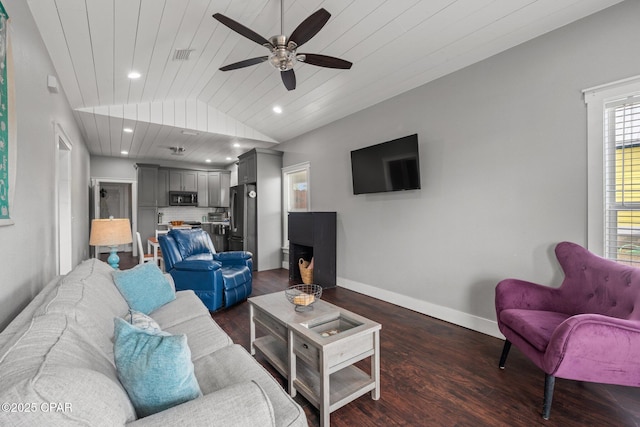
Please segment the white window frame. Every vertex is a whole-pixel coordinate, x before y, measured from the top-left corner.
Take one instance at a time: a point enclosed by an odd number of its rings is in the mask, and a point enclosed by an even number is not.
[[[282,207],[283,239],[283,248],[289,248],[288,233],[288,229],[289,183],[288,181],[289,175],[297,172],[306,171],[307,175],[307,204],[306,209],[300,210],[296,210],[297,212],[304,211],[311,211],[311,182],[310,161],[305,162],[289,166],[282,168],[282,199],[283,203]]]
[[[587,191],[588,198],[587,205],[587,248],[591,251],[602,256],[605,255],[605,173],[604,169],[605,141],[604,117],[606,104],[615,100],[640,93],[640,75],[583,90],[584,98],[587,105]]]

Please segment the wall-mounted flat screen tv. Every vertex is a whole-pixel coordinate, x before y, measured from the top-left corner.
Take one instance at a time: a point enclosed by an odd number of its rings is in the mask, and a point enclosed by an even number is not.
[[[360,194],[421,189],[418,146],[418,137],[416,133],[405,137],[356,150],[351,151],[351,158],[353,189],[354,194]]]

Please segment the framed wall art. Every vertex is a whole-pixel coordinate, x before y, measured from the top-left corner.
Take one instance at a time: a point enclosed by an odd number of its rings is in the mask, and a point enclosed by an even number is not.
[[[10,40],[9,17],[5,10],[4,6],[0,1],[0,226],[14,224],[11,208],[15,187],[17,148],[16,137],[14,94],[14,87]]]

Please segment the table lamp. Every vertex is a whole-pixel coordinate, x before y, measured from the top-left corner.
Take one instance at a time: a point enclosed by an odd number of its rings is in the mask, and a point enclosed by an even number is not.
[[[132,243],[132,233],[129,218],[119,219],[110,218],[108,219],[96,219],[92,220],[90,239],[89,244],[93,246],[106,246],[110,248],[110,254],[107,261],[116,271],[119,267],[119,258],[117,254],[117,249],[118,245]]]

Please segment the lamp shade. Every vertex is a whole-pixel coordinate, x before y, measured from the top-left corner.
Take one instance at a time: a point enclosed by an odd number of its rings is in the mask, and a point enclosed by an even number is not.
[[[115,246],[132,242],[132,234],[129,218],[119,219],[109,218],[111,219],[94,219],[92,222],[89,244],[93,246]]]

